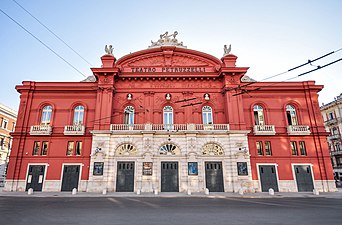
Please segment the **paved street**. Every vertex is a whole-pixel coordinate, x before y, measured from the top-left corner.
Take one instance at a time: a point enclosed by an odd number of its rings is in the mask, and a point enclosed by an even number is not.
[[[97,197],[84,197],[80,198],[68,197],[26,197],[0,196],[0,225],[15,224],[23,224],[28,225],[35,224],[48,225],[101,224],[142,224],[146,225],[175,224],[217,224],[248,225],[288,224],[313,225],[317,224],[332,225],[340,224],[342,220],[342,198],[313,197],[307,198],[241,198],[220,196],[198,197]]]

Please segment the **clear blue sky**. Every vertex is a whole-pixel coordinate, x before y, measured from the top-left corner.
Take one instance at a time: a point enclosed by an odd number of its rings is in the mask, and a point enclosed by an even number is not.
[[[248,1],[186,0],[181,1],[127,0],[123,1],[85,0],[15,0],[63,39],[95,67],[100,67],[100,58],[104,53],[104,46],[111,43],[114,47],[114,55],[119,58],[129,53],[147,48],[151,40],[156,41],[161,33],[178,31],[177,39],[184,42],[188,48],[201,51],[221,58],[224,44],[232,44],[232,53],[238,56],[237,66],[250,67],[247,75],[257,80],[279,73],[335,50],[342,48],[342,0],[298,0],[276,1],[252,0]],[[19,107],[19,95],[15,89],[15,85],[21,84],[22,80],[41,81],[79,81],[85,78],[56,56],[7,17],[0,11],[0,57],[1,75],[0,102],[14,109]],[[90,66],[59,41],[11,0],[1,0],[0,8],[40,39],[84,74],[91,75]],[[320,93],[320,103],[327,103],[342,92],[342,61],[294,80],[316,80],[316,84],[322,84],[326,87]],[[316,67],[309,66],[270,80],[284,80]],[[342,50],[313,64],[321,66],[342,57]]]

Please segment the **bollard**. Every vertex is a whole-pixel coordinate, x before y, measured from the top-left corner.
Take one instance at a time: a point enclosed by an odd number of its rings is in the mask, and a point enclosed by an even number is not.
[[[271,194],[273,197],[274,193],[274,191],[271,187],[268,191],[270,196]]]
[[[105,195],[107,194],[107,189],[103,189],[102,194]]]
[[[315,195],[319,195],[319,191],[317,189],[313,189],[313,194]]]
[[[32,195],[33,193],[33,188],[29,188],[28,191],[28,195]]]
[[[158,190],[156,188],[154,191],[155,196],[156,195],[158,195]]]
[[[187,192],[188,195],[191,195],[192,194],[190,188]]]
[[[139,188],[137,191],[137,195],[140,195],[141,194],[141,190]]]
[[[206,188],[205,191],[205,195],[209,195],[209,193],[210,193],[208,188]]]
[[[77,194],[77,190],[78,189],[74,188],[72,190],[72,195],[76,195]]]
[[[244,195],[244,189],[242,188],[240,188],[238,192],[240,195]]]

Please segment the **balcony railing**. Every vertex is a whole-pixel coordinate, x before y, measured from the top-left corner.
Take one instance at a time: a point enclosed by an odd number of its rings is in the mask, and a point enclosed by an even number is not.
[[[64,135],[84,135],[85,131],[85,129],[84,125],[66,125],[64,129]]]
[[[52,126],[48,125],[33,125],[35,126],[31,126],[30,131],[30,135],[51,135],[52,131]]]
[[[328,137],[329,141],[335,140],[339,140],[341,138],[340,134],[334,134],[329,136]]]
[[[183,131],[188,131],[215,130],[228,131],[229,129],[229,124],[111,124],[110,127],[110,131],[121,131],[130,130],[135,131],[133,130],[139,131],[143,130],[150,131],[168,131],[172,130]]]
[[[338,151],[331,151],[331,155],[335,156],[338,155],[342,155],[342,151],[340,150]]]
[[[273,125],[255,125],[254,128],[254,134],[257,135],[275,135],[276,131],[275,133],[275,126]]]
[[[334,124],[338,122],[338,119],[336,118],[332,118],[334,119],[330,119],[326,121],[324,121],[325,125],[329,126]]]
[[[289,125],[287,128],[288,135],[310,135],[311,131],[310,133],[310,127],[306,125]]]

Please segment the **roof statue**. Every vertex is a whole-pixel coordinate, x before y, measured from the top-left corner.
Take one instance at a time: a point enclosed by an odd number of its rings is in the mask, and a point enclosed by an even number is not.
[[[229,54],[230,54],[231,50],[231,43],[227,49],[227,45],[224,45],[224,55],[222,56],[225,56]]]
[[[106,44],[105,49],[105,51],[107,55],[113,55],[113,49],[112,45],[107,46]]]
[[[153,48],[163,46],[174,46],[186,48],[186,46],[183,46],[183,42],[178,42],[178,39],[177,41],[176,37],[178,34],[178,32],[176,30],[173,34],[169,34],[167,30],[164,34],[161,34],[159,39],[157,40],[159,41],[153,42],[151,39],[151,46],[149,46],[149,48]]]

